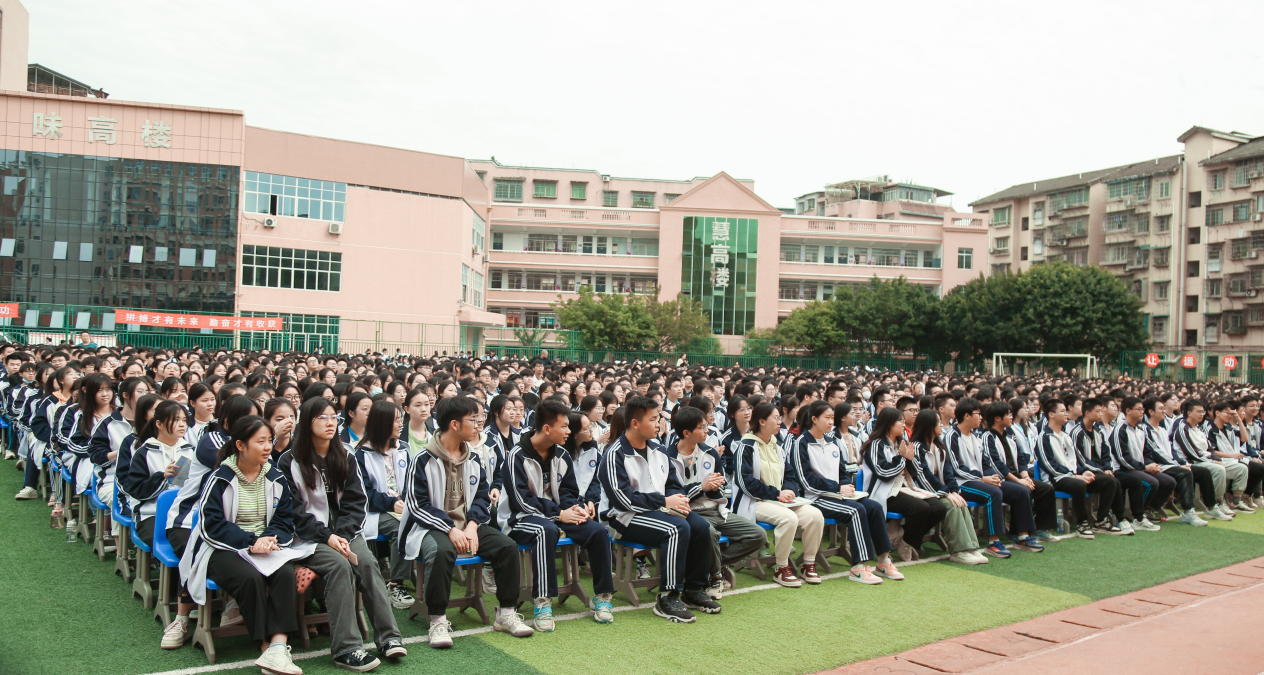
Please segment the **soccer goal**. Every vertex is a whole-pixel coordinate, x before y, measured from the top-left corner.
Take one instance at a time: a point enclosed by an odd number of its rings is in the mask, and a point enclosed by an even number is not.
[[[1002,376],[1006,374],[1006,364],[1007,358],[1012,366],[1013,362],[1020,359],[1026,364],[1031,361],[1039,361],[1047,359],[1072,359],[1083,360],[1084,364],[1083,371],[1078,375],[1083,378],[1096,378],[1100,377],[1097,358],[1089,354],[1055,354],[1033,353],[994,353],[992,359],[992,372],[994,376]]]

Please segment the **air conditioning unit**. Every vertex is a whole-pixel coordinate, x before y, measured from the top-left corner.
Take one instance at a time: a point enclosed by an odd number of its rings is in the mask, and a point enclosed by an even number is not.
[[[1246,292],[1247,297],[1256,297],[1258,290],[1256,289],[1251,289]]]
[[[1254,213],[1256,214],[1252,214],[1252,221],[1256,222],[1260,222],[1264,218],[1264,214],[1258,213]]]
[[[1248,177],[1253,179],[1261,177],[1261,172],[1259,171],[1249,171],[1248,173]]]
[[[1250,251],[1247,257],[1251,259],[1254,259],[1258,258],[1259,252],[1260,251],[1255,250],[1251,250],[1253,251]]]
[[[263,226],[269,228],[275,228],[277,225],[277,218],[268,217],[263,220]]]
[[[991,254],[996,253],[997,249],[996,249],[993,247],[989,247],[988,251],[990,255]]]
[[[338,235],[342,234],[343,230],[344,224],[339,222],[331,222],[328,226],[328,230],[329,234]]]

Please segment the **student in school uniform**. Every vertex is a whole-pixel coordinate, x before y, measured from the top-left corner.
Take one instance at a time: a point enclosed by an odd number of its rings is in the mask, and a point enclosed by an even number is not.
[[[301,541],[315,543],[315,551],[300,562],[325,580],[324,598],[330,615],[331,651],[335,665],[359,672],[371,670],[381,662],[362,648],[362,640],[357,623],[356,588],[360,591],[366,613],[374,627],[374,642],[382,656],[397,658],[406,654],[376,558],[369,549],[362,534],[366,517],[365,487],[357,464],[337,435],[336,412],[331,403],[316,397],[302,404],[292,446],[277,462],[277,468],[290,484],[296,537]]]
[[[1237,401],[1221,400],[1212,406],[1210,423],[1207,428],[1207,435],[1212,454],[1225,466],[1232,502],[1227,496],[1224,504],[1237,513],[1254,513],[1255,509],[1243,499],[1243,495],[1251,495],[1257,490],[1264,475],[1264,466],[1258,462],[1249,462],[1243,447],[1247,438],[1245,431],[1236,425],[1237,417]]]
[[[1142,424],[1144,417],[1144,402],[1135,396],[1123,399],[1121,421],[1110,433],[1108,444],[1111,450],[1115,476],[1127,492],[1132,519],[1130,524],[1120,511],[1115,514],[1121,518],[1120,526],[1126,531],[1158,531],[1160,526],[1150,521],[1146,513],[1165,503],[1176,487],[1175,480],[1163,473],[1157,463],[1147,462],[1145,458],[1146,432]]]
[[[1206,526],[1207,522],[1197,515],[1194,502],[1195,488],[1200,485],[1205,494],[1211,494],[1214,489],[1210,474],[1204,469],[1196,473],[1170,441],[1165,428],[1165,411],[1158,398],[1149,397],[1142,403],[1147,419],[1143,424],[1145,435],[1144,458],[1146,462],[1156,464],[1162,473],[1174,480],[1176,497],[1180,499],[1180,522],[1194,526]]]
[[[200,514],[180,563],[181,578],[186,580],[193,601],[200,604],[206,601],[206,580],[210,580],[239,602],[245,627],[262,652],[254,664],[270,675],[302,675],[302,670],[291,660],[288,635],[298,630],[296,581],[292,553],[286,551],[294,542],[290,487],[284,476],[270,461],[273,434],[261,417],[248,416],[233,424],[231,442],[224,445],[224,459],[212,473],[196,509]],[[281,555],[284,561],[267,576],[242,555],[243,551],[258,555]]]
[[[1026,486],[1010,481],[1005,481],[994,464],[982,441],[975,433],[982,424],[982,416],[979,402],[967,396],[957,403],[954,414],[957,424],[947,432],[946,443],[956,485],[968,498],[983,503],[987,522],[988,544],[984,552],[997,558],[1008,558],[1011,554],[999,538],[1006,532],[1003,503],[1011,507],[1011,531],[1015,531],[1014,546],[1039,553],[1044,547],[1029,535],[1036,529],[1031,499],[1031,492]]]
[[[488,475],[470,446],[479,436],[478,403],[469,397],[451,396],[440,400],[435,412],[439,431],[432,435],[425,451],[412,456],[405,481],[405,507],[400,526],[400,546],[408,560],[417,560],[425,566],[424,598],[430,618],[429,645],[433,648],[452,647],[451,625],[446,616],[456,555],[477,555],[493,568],[498,588],[496,595],[499,601],[492,630],[518,637],[529,637],[535,633],[515,610],[518,596],[519,566],[517,544],[493,526]]]
[[[904,535],[898,548],[902,559],[908,563],[919,559],[926,534],[946,517],[948,509],[938,501],[937,494],[921,487],[915,477],[920,469],[915,448],[907,439],[905,432],[905,415],[898,407],[881,409],[873,426],[873,431],[862,453],[866,469],[864,484],[871,497],[867,500],[878,506],[880,512],[893,511],[904,516]],[[899,579],[902,575],[894,576],[880,564],[876,572],[882,576]],[[871,523],[870,531],[877,528]],[[886,563],[891,564],[887,555]]]
[[[1200,469],[1207,472],[1211,477],[1213,488],[1212,494],[1208,494],[1200,489],[1202,500],[1206,509],[1205,516],[1222,521],[1231,521],[1234,516],[1232,508],[1223,502],[1228,484],[1227,468],[1212,451],[1208,436],[1203,427],[1206,415],[1206,404],[1199,399],[1189,398],[1182,403],[1182,417],[1173,422],[1173,429],[1170,439],[1173,445],[1189,463],[1196,477]]]
[[[142,378],[125,378],[119,385],[118,396],[121,406],[116,409],[96,426],[89,442],[89,455],[92,462],[97,468],[98,483],[97,492],[100,499],[109,506],[114,504],[114,489],[119,448],[126,437],[135,432],[136,405],[140,398],[150,393],[148,383]]]
[[[1110,521],[1110,513],[1119,485],[1118,481],[1103,470],[1098,462],[1106,461],[1093,432],[1078,426],[1075,430],[1084,446],[1077,448],[1077,441],[1064,431],[1068,423],[1067,406],[1061,399],[1050,398],[1042,405],[1045,424],[1036,446],[1036,457],[1044,480],[1053,485],[1056,490],[1070,494],[1078,536],[1085,539],[1095,539],[1095,528],[1087,507],[1087,494],[1099,494],[1096,530],[1111,534],[1120,534],[1121,530]],[[1084,419],[1092,423],[1097,415],[1096,402],[1084,412]]]
[[[966,501],[958,488],[951,487],[946,475],[951,476],[951,467],[947,459],[947,450],[942,441],[942,423],[939,414],[931,408],[917,413],[911,438],[916,455],[916,462],[910,475],[916,488],[934,493],[947,511],[940,525],[940,530],[949,553],[949,561],[967,565],[988,564],[988,558],[981,553],[973,519]]]
[[[573,457],[562,447],[571,434],[570,423],[571,412],[566,404],[554,398],[542,400],[534,416],[536,427],[531,435],[522,437],[505,460],[503,471],[504,496],[497,505],[497,518],[500,528],[518,544],[531,546],[533,609],[533,627],[540,632],[551,632],[555,626],[552,614],[552,599],[558,595],[555,551],[557,542],[563,533],[587,553],[591,565],[595,595],[592,600],[595,621],[609,624],[613,619],[611,599],[614,589],[611,573],[611,545],[606,529],[596,522],[596,506],[584,500],[579,489]]]
[[[1055,490],[1049,483],[1034,480],[1027,468],[1031,465],[1031,457],[1020,450],[1013,442],[1013,437],[1007,433],[1012,427],[1014,418],[1010,404],[1002,402],[987,404],[984,410],[984,446],[998,472],[1006,481],[1020,484],[1029,490],[1037,529],[1032,536],[1037,542],[1050,541],[1052,537],[1051,532],[1057,528],[1056,500]]]
[[[355,457],[365,484],[367,517],[363,529],[364,539],[369,542],[385,536],[389,541],[390,571],[386,589],[394,609],[409,609],[416,599],[405,590],[404,583],[410,576],[410,563],[404,557],[398,546],[398,530],[404,507],[403,488],[409,456],[408,444],[399,437],[404,424],[402,410],[391,400],[374,401],[369,413],[364,434],[356,448]]]
[[[667,455],[673,461],[677,475],[690,499],[691,512],[696,513],[711,525],[712,546],[709,584],[706,592],[713,599],[719,599],[726,586],[725,567],[733,565],[759,551],[766,542],[766,536],[763,530],[751,520],[730,512],[722,488],[726,481],[723,472],[722,459],[716,449],[707,443],[708,429],[703,409],[694,407],[691,400],[689,405],[678,407],[672,421],[673,433],[678,439],[667,448]],[[728,537],[728,545],[722,549],[719,542],[721,536]],[[728,573],[728,588],[732,587],[732,569]]]
[[[719,613],[722,607],[706,594],[710,564],[711,540],[709,524],[699,515],[694,513],[670,459],[658,442],[660,417],[657,402],[647,397],[635,396],[627,399],[618,414],[624,415],[625,430],[607,449],[598,467],[602,495],[599,514],[620,538],[646,546],[659,548],[660,592],[653,609],[654,614],[673,622],[690,623],[697,620],[690,608],[711,614]]]

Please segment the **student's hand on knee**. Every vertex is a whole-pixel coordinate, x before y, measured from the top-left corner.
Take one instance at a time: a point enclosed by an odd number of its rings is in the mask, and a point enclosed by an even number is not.
[[[448,535],[455,549],[459,553],[465,553],[469,551],[469,541],[464,531],[458,528],[454,527],[448,531]]]
[[[788,503],[793,501],[796,497],[795,493],[789,490],[782,490],[778,497],[778,500],[784,503]]]
[[[688,497],[687,496],[679,494],[667,496],[665,499],[665,505],[670,508],[685,514],[690,513],[690,509]]]
[[[467,524],[464,534],[467,540],[468,550],[471,555],[476,555],[479,547],[478,523],[471,521]]]

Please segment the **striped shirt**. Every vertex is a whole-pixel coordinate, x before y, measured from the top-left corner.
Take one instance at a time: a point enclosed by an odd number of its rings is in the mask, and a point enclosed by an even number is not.
[[[267,525],[267,514],[266,475],[270,467],[270,463],[265,463],[253,482],[247,481],[244,475],[237,466],[237,456],[233,455],[225,460],[224,464],[229,465],[237,475],[239,485],[238,498],[238,506],[235,520],[235,524],[245,531],[261,536]]]

